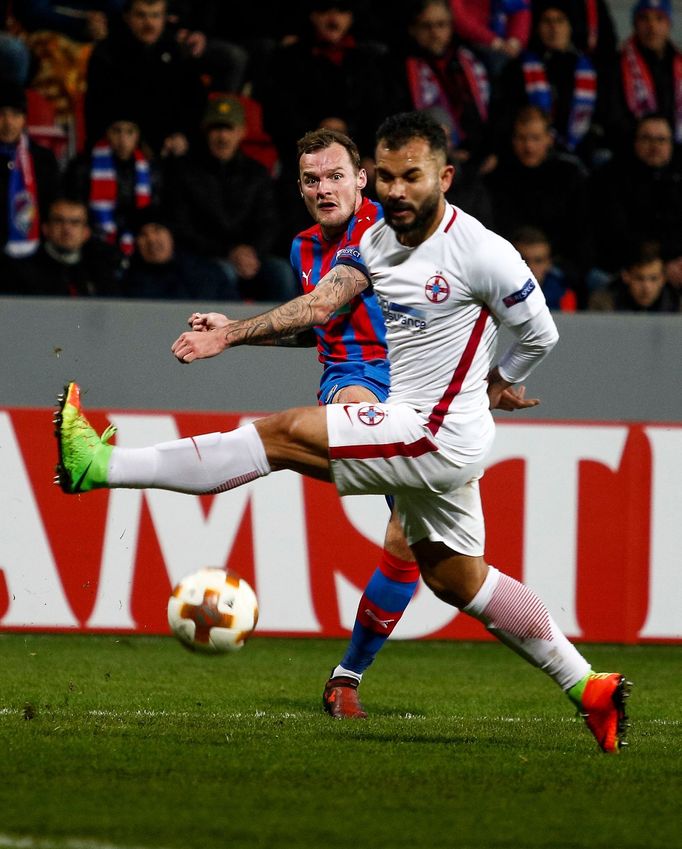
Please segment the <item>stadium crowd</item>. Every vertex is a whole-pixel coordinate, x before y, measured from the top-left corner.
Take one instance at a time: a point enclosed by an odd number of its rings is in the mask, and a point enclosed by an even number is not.
[[[389,113],[413,109],[429,110],[446,129],[457,174],[447,198],[513,242],[541,284],[551,309],[680,313],[682,285],[682,52],[672,43],[672,0],[637,0],[632,6],[631,31],[618,38],[608,0],[309,0],[293,5],[264,0],[249,4],[205,0],[0,0],[0,294],[285,301],[298,293],[288,260],[291,238],[310,225],[297,186],[296,139],[320,125],[348,133],[359,146],[372,189],[374,131]]]

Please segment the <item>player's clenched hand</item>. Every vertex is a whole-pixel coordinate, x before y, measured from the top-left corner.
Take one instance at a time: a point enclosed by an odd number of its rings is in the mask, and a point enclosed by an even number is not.
[[[491,402],[491,408],[509,411],[534,407],[540,403],[539,399],[525,399],[525,386],[509,387],[502,390],[499,394],[494,405]]]
[[[221,353],[226,346],[224,333],[217,330],[209,330],[208,332],[202,331],[189,331],[184,333],[173,343],[171,350],[175,357],[182,363],[189,363],[195,360],[213,357]]]
[[[230,321],[226,315],[215,312],[203,313],[194,312],[189,318],[187,322],[191,329],[199,332],[220,329],[226,327]]]

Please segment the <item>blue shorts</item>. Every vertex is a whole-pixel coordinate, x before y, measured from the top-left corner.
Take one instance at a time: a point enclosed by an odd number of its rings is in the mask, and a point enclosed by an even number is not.
[[[380,403],[384,402],[388,396],[390,387],[390,367],[387,359],[376,359],[365,361],[352,361],[341,363],[335,363],[326,367],[323,373],[318,394],[319,404],[324,405],[329,404],[340,390],[348,386],[364,386],[376,395]]]

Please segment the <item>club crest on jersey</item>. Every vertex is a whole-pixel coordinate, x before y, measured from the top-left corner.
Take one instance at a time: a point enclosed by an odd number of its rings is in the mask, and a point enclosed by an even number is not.
[[[520,290],[507,296],[503,300],[504,305],[509,308],[527,299],[531,293],[535,288],[535,284],[531,278],[529,278]]]
[[[374,405],[367,405],[359,408],[357,414],[361,423],[368,426],[375,426],[380,424],[385,417],[384,411],[375,407]]]
[[[425,285],[425,293],[428,300],[432,303],[437,304],[445,302],[450,296],[451,292],[450,285],[441,274],[436,274],[430,278]]]

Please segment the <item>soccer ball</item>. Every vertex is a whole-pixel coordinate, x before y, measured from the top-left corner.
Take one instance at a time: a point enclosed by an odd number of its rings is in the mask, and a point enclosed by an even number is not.
[[[173,633],[183,644],[191,649],[211,653],[220,653],[240,650],[257,625],[258,618],[258,603],[254,591],[246,581],[228,570],[206,567],[183,578],[174,589],[168,603],[168,622]]]

